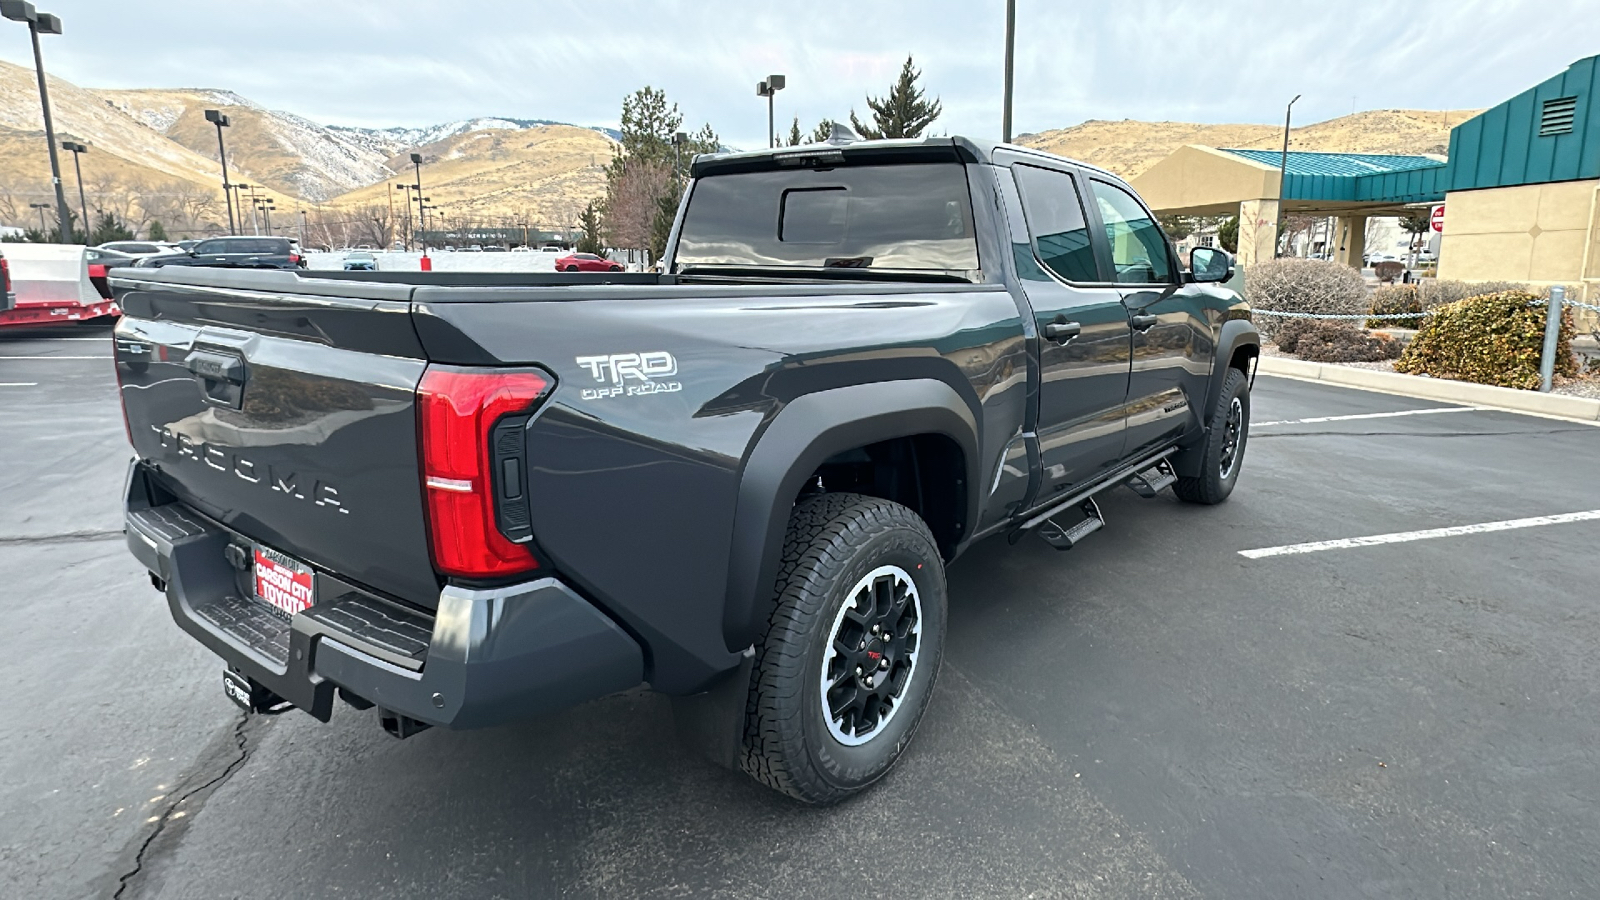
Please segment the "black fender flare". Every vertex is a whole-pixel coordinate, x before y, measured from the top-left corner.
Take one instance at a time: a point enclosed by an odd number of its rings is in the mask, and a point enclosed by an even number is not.
[[[1200,424],[1199,435],[1172,459],[1177,474],[1191,477],[1199,473],[1200,451],[1203,447],[1212,412],[1218,401],[1226,375],[1234,355],[1241,347],[1250,346],[1256,348],[1258,357],[1261,340],[1259,332],[1253,322],[1246,319],[1231,319],[1223,323],[1218,335],[1212,373],[1208,383],[1205,404],[1199,412]]]
[[[740,481],[730,549],[728,582],[724,610],[724,629],[730,649],[738,651],[754,643],[764,618],[762,611],[776,577],[792,505],[806,479],[828,458],[853,448],[886,440],[928,433],[947,436],[962,449],[965,465],[964,535],[972,535],[980,505],[979,442],[977,420],[970,406],[949,384],[933,379],[913,379],[846,386],[805,394],[788,403],[768,425],[746,457]]]

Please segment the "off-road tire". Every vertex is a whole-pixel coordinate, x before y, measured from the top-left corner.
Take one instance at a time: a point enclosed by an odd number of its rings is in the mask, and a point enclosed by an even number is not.
[[[1201,468],[1198,476],[1180,476],[1173,487],[1174,495],[1186,502],[1207,505],[1219,504],[1227,499],[1236,485],[1243,462],[1248,438],[1250,415],[1250,398],[1245,372],[1229,367],[1216,406],[1212,412],[1206,439],[1201,449]],[[1237,431],[1230,431],[1230,416],[1237,416]]]
[[[775,589],[777,600],[758,644],[746,710],[741,767],[759,782],[813,806],[836,803],[868,787],[886,773],[908,745],[929,701],[939,666],[946,621],[946,589],[943,560],[926,524],[908,508],[890,501],[843,492],[812,497],[799,503],[792,512]],[[833,735],[821,688],[822,669],[843,604],[854,601],[855,590],[870,573],[892,566],[909,575],[921,607],[917,653],[892,714],[859,744],[847,745]]]

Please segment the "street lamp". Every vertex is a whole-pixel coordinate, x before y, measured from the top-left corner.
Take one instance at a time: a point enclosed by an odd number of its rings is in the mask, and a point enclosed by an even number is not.
[[[223,136],[223,129],[231,124],[228,116],[215,109],[205,110],[205,119],[216,126],[225,198],[228,210],[230,227],[230,234],[237,234],[237,226],[229,183]]]
[[[75,170],[80,196],[80,207],[83,219],[85,240],[87,241],[90,229],[80,162],[81,154],[88,151],[88,146],[82,143],[67,141],[62,141],[61,146],[63,150],[73,153]]]
[[[419,207],[419,222],[422,233],[422,249],[423,259],[427,260],[427,217],[426,212],[427,208],[424,204],[420,174],[421,154],[417,152],[411,152],[410,158],[415,168],[415,190],[417,191]],[[424,263],[423,269],[427,270],[431,268],[430,264]]]
[[[1280,176],[1278,190],[1278,198],[1279,208],[1275,223],[1274,244],[1274,259],[1282,256],[1281,245],[1281,237],[1286,215],[1284,188],[1286,178],[1287,156],[1293,105],[1303,96],[1298,94],[1287,104],[1282,151],[1280,161]]]
[[[1002,141],[1009,144],[1012,139],[1013,77],[1014,67],[1015,23],[1015,0],[1006,0],[1006,25],[1005,38]]]
[[[33,4],[24,0],[0,0],[0,17],[14,21],[27,23],[30,30],[40,93],[43,117],[51,164],[52,175],[60,224],[60,233],[63,244],[70,239],[69,213],[62,180],[39,38],[41,34],[62,35],[62,24],[60,18],[51,14],[37,12]]]
[[[776,147],[776,139],[774,125],[774,98],[776,93],[786,87],[786,77],[782,75],[769,75],[767,79],[757,83],[757,95],[768,98],[769,112],[768,128],[769,142],[769,147]]]
[[[264,198],[257,202],[257,207],[261,212],[264,218],[267,232],[269,236],[273,234],[270,216],[270,212],[275,210],[275,201]]]
[[[44,210],[49,209],[51,204],[45,203],[30,203],[29,208],[39,210],[41,226],[41,233],[45,232],[47,227],[45,223]]]

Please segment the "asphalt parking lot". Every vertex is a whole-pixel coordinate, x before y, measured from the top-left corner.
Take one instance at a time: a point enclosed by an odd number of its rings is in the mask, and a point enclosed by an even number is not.
[[[0,565],[10,615],[0,643],[0,896],[13,897],[923,897],[1271,898],[1600,897],[1600,518],[1535,519],[1600,510],[1600,427],[1261,377],[1242,483],[1229,504],[1205,510],[1117,490],[1105,499],[1106,531],[1067,554],[1034,540],[982,544],[951,568],[951,631],[937,693],[917,740],[895,773],[867,795],[833,810],[808,810],[679,749],[663,698],[630,692],[516,728],[389,739],[370,713],[341,709],[327,726],[300,714],[245,720],[222,695],[218,661],[181,633],[120,539],[119,491],[128,454],[104,329],[0,336]],[[1435,530],[1531,519],[1515,528]]]

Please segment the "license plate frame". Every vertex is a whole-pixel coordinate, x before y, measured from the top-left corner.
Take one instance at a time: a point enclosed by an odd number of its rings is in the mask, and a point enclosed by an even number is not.
[[[252,543],[251,591],[255,599],[288,616],[292,616],[309,608],[315,602],[313,569],[307,563],[259,543]]]

